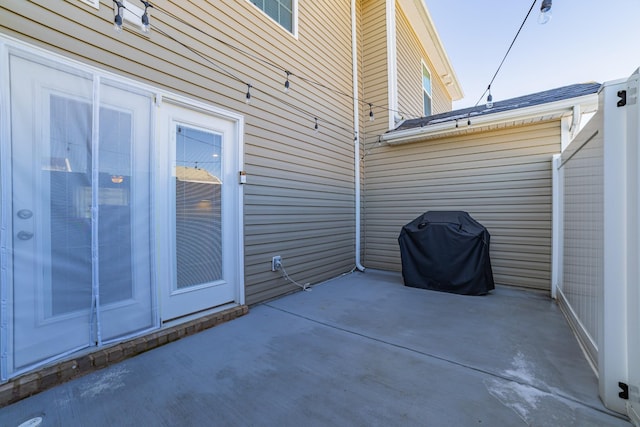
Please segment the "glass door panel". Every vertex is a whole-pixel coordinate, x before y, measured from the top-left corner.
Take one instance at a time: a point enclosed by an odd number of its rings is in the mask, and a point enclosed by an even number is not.
[[[175,219],[177,290],[222,280],[221,201],[221,135],[183,125],[176,125]]]
[[[159,264],[159,277],[165,278],[162,288],[162,320],[166,321],[235,301],[237,297],[237,237],[239,233],[237,216],[238,182],[234,171],[231,154],[235,136],[233,123],[185,106],[164,102],[159,109],[157,134],[167,150],[160,164],[166,166],[159,189],[170,188],[171,192],[157,195],[166,209],[160,216],[160,224],[169,224],[159,236],[159,243],[168,249],[161,258],[166,261]]]
[[[52,315],[60,315],[71,312],[90,309],[92,295],[91,246],[91,198],[82,198],[83,194],[91,191],[91,177],[90,168],[92,108],[91,103],[59,95],[51,94],[49,98],[49,107],[48,122],[50,133],[48,145],[43,141],[41,148],[44,155],[40,182],[49,186],[48,194],[42,194],[48,201],[47,206],[42,206],[43,220],[49,219],[46,229],[48,244],[43,259],[50,259],[45,268],[47,276],[50,276],[51,290],[45,294],[51,295]]]
[[[92,80],[87,76],[47,64],[42,64],[16,56],[10,56],[11,159],[12,199],[12,238],[13,316],[11,329],[13,349],[8,370],[15,371],[57,355],[91,344],[90,315],[92,296],[90,199],[84,197],[92,186],[90,170],[92,118]]]
[[[107,341],[150,328],[156,323],[156,313],[153,301],[154,283],[152,279],[151,202],[151,148],[151,95],[146,93],[137,93],[132,89],[105,82],[100,87],[98,181],[94,188],[97,193],[98,218],[97,237],[99,300],[98,304],[101,339]]]
[[[99,161],[100,167],[98,188],[99,238],[98,250],[99,256],[100,305],[107,305],[132,298],[131,199],[130,195],[132,134],[133,126],[131,113],[101,106],[100,111],[100,154]]]
[[[10,57],[10,99],[11,125],[10,162],[3,158],[3,166],[11,169],[11,220],[7,225],[12,232],[9,240],[13,255],[10,259],[11,293],[9,351],[7,372],[14,373],[81,348],[132,334],[157,325],[152,268],[153,255],[151,197],[151,95],[106,82],[101,84],[99,107],[93,102],[96,97],[94,77],[47,62],[40,62],[15,55]]]

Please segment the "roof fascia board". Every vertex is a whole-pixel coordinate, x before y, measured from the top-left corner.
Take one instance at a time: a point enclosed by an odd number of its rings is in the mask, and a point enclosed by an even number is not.
[[[426,6],[423,0],[398,0],[399,4],[417,35],[419,40],[424,48],[433,64],[438,75],[443,82],[448,93],[454,102],[463,98],[463,92],[460,84],[449,58],[447,54]]]
[[[471,125],[467,125],[466,120],[460,120],[457,128],[455,120],[448,121],[413,129],[389,133],[382,135],[381,140],[391,145],[404,144],[437,137],[444,137],[465,130],[477,130],[488,127],[503,124],[517,120],[526,120],[568,114],[573,114],[574,106],[580,106],[581,111],[585,113],[596,110],[598,103],[598,93],[577,97],[518,109],[471,118]]]

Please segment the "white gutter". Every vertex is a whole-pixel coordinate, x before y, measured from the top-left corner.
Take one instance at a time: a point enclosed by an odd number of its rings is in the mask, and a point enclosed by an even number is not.
[[[402,144],[451,135],[457,133],[474,131],[511,121],[537,120],[541,121],[555,119],[567,113],[572,114],[577,105],[585,113],[597,110],[598,100],[597,93],[538,105],[530,107],[512,109],[507,111],[487,114],[479,116],[470,115],[471,126],[467,124],[467,115],[462,113],[456,122],[454,115],[446,121],[421,127],[383,134],[381,140],[392,145]]]
[[[359,85],[358,81],[357,50],[357,36],[356,13],[356,0],[351,0],[351,7],[352,33],[352,65],[354,112],[354,170],[355,192],[355,265],[358,270],[364,272],[365,268],[361,263],[360,255],[361,249],[361,206],[360,175],[360,154],[359,121],[359,110],[358,89]]]

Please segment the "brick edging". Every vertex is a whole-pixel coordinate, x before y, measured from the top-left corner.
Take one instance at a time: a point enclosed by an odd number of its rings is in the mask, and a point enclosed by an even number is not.
[[[0,408],[11,404],[65,382],[124,360],[147,351],[226,322],[247,314],[249,310],[247,305],[242,305],[208,315],[177,325],[155,331],[147,335],[135,338],[107,347],[103,347],[87,354],[70,359],[64,360],[12,379],[6,383],[0,385]]]

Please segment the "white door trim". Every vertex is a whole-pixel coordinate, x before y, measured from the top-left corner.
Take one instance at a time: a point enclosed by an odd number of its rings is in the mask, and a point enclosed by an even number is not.
[[[239,188],[236,194],[237,200],[234,201],[237,214],[235,227],[238,231],[236,245],[235,244],[236,251],[235,255],[238,261],[236,265],[237,270],[236,275],[238,282],[236,289],[236,303],[241,305],[245,304],[244,252],[244,186],[240,182],[240,172],[244,170],[244,133],[245,121],[243,115],[202,102],[178,95],[177,94],[159,94],[156,100],[158,107],[163,102],[168,102],[185,107],[191,108],[232,122],[235,130],[236,164]]]
[[[194,108],[206,113],[232,122],[235,130],[236,164],[238,173],[244,169],[244,116],[208,103],[159,89],[159,88],[67,57],[17,39],[6,34],[0,33],[0,136],[3,141],[8,141],[10,136],[9,85],[9,53],[14,52],[28,58],[38,58],[59,63],[110,81],[121,82],[128,87],[155,94],[156,106],[165,101]],[[13,280],[11,270],[6,268],[12,242],[11,233],[1,232],[0,237],[0,269],[0,303],[3,307],[0,311],[0,379],[5,380],[23,372],[9,371],[9,358],[12,328],[8,328],[9,320],[13,318],[12,289],[9,285]],[[235,304],[245,304],[244,261],[244,188],[238,183],[240,187],[236,193],[237,200],[233,202],[236,206],[237,239],[235,243],[236,270]],[[10,171],[6,168],[0,168],[0,198],[3,202],[0,207],[0,218],[3,225],[10,224],[12,216],[10,203],[5,202],[11,198],[11,182]],[[0,158],[5,159],[11,157],[11,150],[8,144],[0,144]],[[156,289],[160,286],[157,274],[158,258],[154,256],[152,262],[152,271],[155,276]],[[156,124],[157,108],[152,108],[151,119]],[[151,160],[152,164],[157,165],[156,152],[152,149]],[[156,243],[157,227],[153,227],[151,239]],[[156,327],[160,327],[160,314],[156,309]],[[152,141],[155,141],[155,126],[151,126]],[[152,194],[152,209],[159,207]],[[157,308],[160,296],[155,291],[155,305]],[[152,172],[154,179],[158,169],[154,168]],[[62,354],[52,358],[52,360],[65,356]]]
[[[234,193],[230,201],[234,206],[236,213],[231,227],[237,231],[235,240],[232,245],[234,251],[232,255],[237,260],[234,264],[235,269],[234,274],[236,278],[234,303],[240,305],[245,304],[244,259],[244,188],[240,181],[240,173],[243,169],[244,163],[244,116],[223,109],[209,104],[174,94],[157,93],[156,98],[157,110],[165,103],[191,110],[230,122],[233,126],[234,136],[233,146],[236,151],[234,155],[234,163],[238,188]],[[167,212],[161,212],[160,201],[156,199],[157,224],[156,228],[166,226],[170,217]],[[159,251],[156,255],[156,264],[161,265],[165,261]],[[156,159],[156,171],[159,171],[164,163],[162,159]],[[165,150],[167,147],[155,147],[160,150]],[[162,286],[159,279],[159,289],[162,293]],[[164,298],[164,294],[160,294],[158,298]],[[159,140],[157,133],[155,141]],[[157,120],[157,111],[155,115]]]

